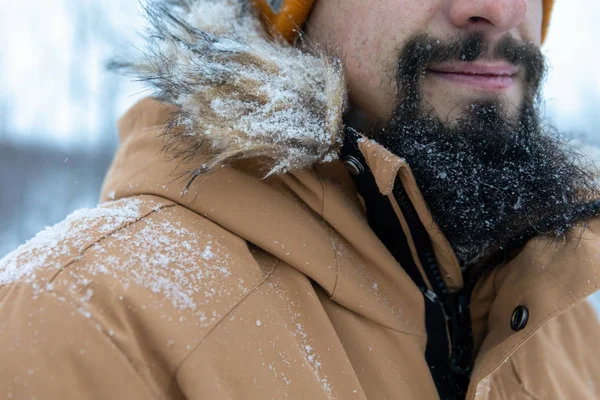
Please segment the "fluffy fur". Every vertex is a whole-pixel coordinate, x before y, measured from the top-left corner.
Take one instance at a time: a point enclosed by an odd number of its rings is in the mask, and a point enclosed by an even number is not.
[[[125,70],[151,86],[156,97],[177,107],[178,111],[165,130],[169,153],[186,161],[192,160],[198,165],[191,173],[193,178],[220,165],[247,158],[263,159],[262,168],[265,175],[306,168],[316,163],[334,160],[341,144],[342,118],[346,102],[346,87],[340,61],[305,47],[294,47],[279,39],[267,36],[257,16],[246,0],[153,0],[145,7],[150,25],[146,50],[135,59],[117,61],[111,66]]]

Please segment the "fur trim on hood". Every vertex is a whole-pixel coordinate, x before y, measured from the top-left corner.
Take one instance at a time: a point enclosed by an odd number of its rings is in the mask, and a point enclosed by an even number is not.
[[[265,32],[255,11],[246,0],[151,0],[145,8],[150,25],[145,52],[135,59],[115,61],[111,67],[125,70],[150,86],[159,100],[175,105],[178,110],[165,129],[166,145],[172,156],[199,164],[192,178],[221,165],[247,158],[260,158],[266,175],[309,167],[313,164],[335,160],[342,141],[342,116],[347,100],[342,62],[306,47],[292,47],[283,40],[270,38]]]

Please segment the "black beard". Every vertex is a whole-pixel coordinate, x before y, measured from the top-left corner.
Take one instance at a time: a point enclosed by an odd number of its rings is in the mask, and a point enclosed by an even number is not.
[[[511,119],[498,101],[476,102],[464,110],[464,116],[449,128],[422,102],[419,85],[429,65],[449,60],[476,60],[488,51],[482,34],[473,34],[453,41],[445,42],[425,36],[416,37],[406,45],[399,60],[397,80],[401,97],[388,124],[375,138],[389,150],[407,160],[436,223],[448,239],[463,266],[467,267],[504,249],[520,245],[536,234],[561,235],[575,223],[598,213],[599,205],[590,202],[598,193],[592,174],[579,166],[580,155],[547,129],[542,127],[538,110],[539,87],[545,72],[544,60],[537,46],[517,42],[508,36],[501,40],[494,52],[495,57],[525,68],[525,94],[519,116]]]

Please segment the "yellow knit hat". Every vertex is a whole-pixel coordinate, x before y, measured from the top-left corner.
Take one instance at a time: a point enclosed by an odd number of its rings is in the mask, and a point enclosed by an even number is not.
[[[307,18],[310,11],[315,0],[251,0],[262,15],[263,21],[270,33],[278,33],[290,43],[297,37],[297,27],[301,27]],[[542,41],[545,39],[547,32],[554,0],[543,0],[543,5],[544,9],[543,14],[542,37]]]
[[[543,9],[544,7],[543,13],[542,34],[542,42],[545,40],[549,26],[550,22],[551,15],[554,3],[554,0],[544,0],[543,3]]]

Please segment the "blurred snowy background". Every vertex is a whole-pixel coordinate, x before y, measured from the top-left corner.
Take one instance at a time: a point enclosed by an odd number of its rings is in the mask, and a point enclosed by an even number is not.
[[[0,146],[0,258],[46,226],[54,224],[77,208],[94,206],[97,202],[100,185],[118,142],[116,127],[118,117],[136,101],[145,95],[144,89],[137,84],[105,71],[104,64],[117,48],[132,49],[141,43],[136,33],[144,25],[137,0],[54,0],[50,2],[38,0],[0,0]],[[577,143],[596,160],[600,160],[600,125],[597,120],[600,103],[600,75],[597,71],[600,60],[600,52],[595,50],[599,36],[600,3],[595,0],[557,0],[553,21],[544,49],[551,66],[545,89],[546,115],[563,131],[570,132]]]

